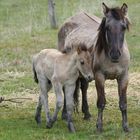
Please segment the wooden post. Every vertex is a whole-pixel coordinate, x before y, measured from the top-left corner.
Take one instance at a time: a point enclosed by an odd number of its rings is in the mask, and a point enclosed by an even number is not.
[[[48,0],[48,10],[49,16],[51,27],[52,28],[54,29],[58,27],[57,26],[55,14],[55,5],[54,0]]]

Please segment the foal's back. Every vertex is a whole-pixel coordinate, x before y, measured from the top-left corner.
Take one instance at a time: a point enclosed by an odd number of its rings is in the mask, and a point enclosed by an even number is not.
[[[76,61],[73,59],[77,58],[75,56],[75,54],[69,53],[70,54],[62,53],[55,49],[44,49],[39,53],[35,55],[33,59],[33,63],[35,67],[37,73],[40,77],[42,76],[47,77],[50,81],[52,80],[52,76],[57,75],[57,77],[60,77],[60,81],[62,81],[66,80],[68,76],[71,78],[71,74],[73,74],[73,68],[76,67]],[[74,73],[76,73],[75,71]]]
[[[60,58],[62,55],[62,53],[55,49],[45,49],[41,51],[33,57],[33,61],[36,71],[38,74],[38,75],[47,76],[48,79],[51,79],[52,76],[54,71],[52,70],[54,70],[54,66],[56,59]]]

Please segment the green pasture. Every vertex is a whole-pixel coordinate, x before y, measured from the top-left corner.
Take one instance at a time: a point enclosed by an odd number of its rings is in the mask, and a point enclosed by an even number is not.
[[[112,6],[121,6],[125,1],[128,5],[128,10],[131,23],[130,31],[126,33],[126,37],[131,55],[130,74],[130,81],[128,89],[128,116],[129,124],[132,129],[132,133],[124,133],[121,126],[121,114],[118,105],[118,98],[116,81],[107,81],[106,86],[107,105],[104,114],[104,130],[102,134],[96,133],[96,119],[97,115],[96,100],[96,91],[94,82],[91,83],[88,91],[88,95],[90,110],[92,117],[90,121],[83,120],[83,114],[79,105],[79,114],[73,114],[74,123],[76,128],[76,133],[74,134],[69,133],[66,126],[66,122],[61,120],[61,113],[59,113],[58,121],[54,125],[52,129],[46,129],[45,124],[45,115],[43,111],[42,116],[42,123],[39,128],[34,120],[35,108],[38,96],[39,89],[36,83],[34,83],[31,64],[33,54],[34,54],[45,48],[56,48],[57,42],[57,37],[58,29],[54,30],[50,28],[48,15],[47,0],[0,0],[0,95],[6,98],[19,97],[25,97],[33,99],[31,100],[23,100],[22,104],[11,103],[7,102],[0,103],[0,140],[80,140],[92,140],[96,139],[103,140],[110,140],[114,139],[119,140],[140,140],[140,94],[139,96],[140,88],[140,13],[140,4],[139,0],[104,0],[107,5]],[[65,20],[69,17],[80,11],[85,11],[91,14],[94,14],[102,18],[101,4],[103,0],[59,0],[55,0],[56,15],[59,28]],[[52,113],[55,105],[55,97],[53,91],[51,91],[49,99],[50,99],[50,109]]]

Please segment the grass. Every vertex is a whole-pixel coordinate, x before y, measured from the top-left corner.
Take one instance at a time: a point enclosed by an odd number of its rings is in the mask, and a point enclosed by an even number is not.
[[[9,140],[13,139],[18,140],[74,140],[97,139],[101,140],[106,139],[115,139],[119,140],[130,139],[140,139],[140,100],[139,98],[140,84],[139,80],[140,76],[140,40],[139,42],[140,34],[140,22],[139,9],[140,5],[139,0],[111,0],[113,1],[105,0],[104,2],[109,5],[122,5],[123,1],[127,3],[129,8],[129,15],[132,25],[126,36],[131,55],[130,74],[130,80],[128,90],[128,118],[130,126],[133,130],[131,133],[126,134],[122,131],[121,124],[121,115],[118,107],[117,86],[115,81],[106,81],[106,87],[107,105],[104,114],[104,130],[102,134],[97,134],[95,125],[97,113],[96,104],[96,96],[95,83],[92,82],[88,90],[88,98],[90,106],[90,110],[93,117],[90,121],[85,121],[82,119],[83,115],[81,112],[73,115],[75,127],[76,127],[76,134],[70,134],[66,127],[66,123],[61,120],[61,113],[59,113],[58,121],[55,124],[53,128],[49,130],[45,128],[45,116],[43,111],[42,125],[39,127],[35,124],[34,118],[35,108],[38,96],[39,89],[33,80],[31,64],[32,59],[32,55],[44,48],[56,48],[57,40],[57,34],[58,30],[52,30],[50,28],[47,10],[47,0],[0,0],[0,94],[6,98],[17,97],[29,97],[33,99],[30,101],[23,100],[23,104],[15,104],[4,102],[0,104],[0,140]],[[79,11],[83,10],[96,15],[102,18],[101,9],[101,4],[102,0],[73,0],[69,1],[63,0],[56,0],[56,13],[59,26],[63,23],[65,19]],[[51,111],[53,113],[55,102],[55,98],[53,93],[50,93],[49,99]],[[8,108],[2,107],[8,104]]]

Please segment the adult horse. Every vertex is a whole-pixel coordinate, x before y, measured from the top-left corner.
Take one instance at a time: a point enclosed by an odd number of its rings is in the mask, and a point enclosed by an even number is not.
[[[98,17],[94,16],[90,16],[86,13],[82,12],[83,13],[79,13],[72,17],[66,20],[64,24],[61,27],[58,33],[58,49],[63,52],[64,48],[68,48],[66,49],[69,50],[71,49],[67,47],[77,48],[76,47],[80,45],[78,44],[84,43],[88,49],[92,47],[95,39],[95,33],[96,33],[98,28],[101,21]],[[87,93],[88,83],[84,78],[80,77],[77,81],[76,87],[74,95],[74,100],[76,105],[78,105],[78,96],[79,86],[81,87],[82,99],[82,111],[84,114],[84,119],[89,119],[91,116],[89,110],[87,99]],[[64,106],[63,110],[62,117],[64,120],[66,117],[66,103],[64,100]]]
[[[93,52],[92,50],[93,56],[93,69],[97,94],[97,98],[98,116],[96,125],[97,129],[100,133],[102,131],[103,123],[103,109],[104,111],[106,101],[105,96],[104,86],[105,80],[109,79],[114,80],[112,79],[116,79],[118,84],[119,102],[119,106],[122,114],[122,126],[124,131],[127,132],[129,131],[127,120],[127,101],[126,94],[128,83],[128,67],[129,65],[130,57],[127,45],[125,38],[125,33],[126,29],[129,29],[129,23],[130,25],[128,18],[127,19],[128,6],[124,3],[121,8],[117,7],[115,8],[110,8],[103,3],[102,5],[104,14],[104,16],[98,29],[98,31],[93,32],[92,36],[88,36],[90,41],[92,38]],[[67,49],[67,42],[74,42],[74,32],[78,39],[78,35],[76,34],[77,28],[70,33],[68,35],[65,39],[65,46]],[[75,48],[77,45],[76,43]]]

